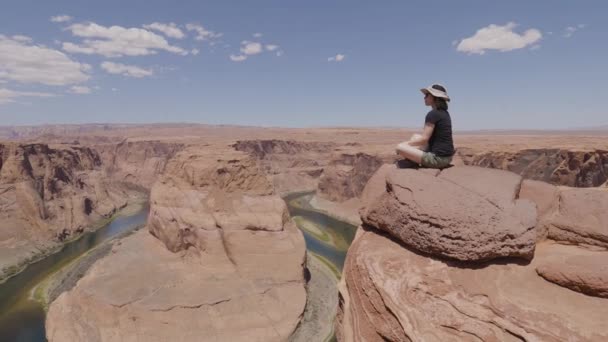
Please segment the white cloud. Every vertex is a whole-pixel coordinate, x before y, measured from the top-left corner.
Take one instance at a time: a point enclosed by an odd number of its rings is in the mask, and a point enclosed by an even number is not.
[[[271,52],[276,51],[276,55],[279,56],[283,55],[283,51],[279,50],[280,46],[275,44],[264,44],[260,42],[256,42],[245,40],[241,42],[240,51],[239,55],[232,54],[229,56],[231,60],[237,62],[241,62],[245,60],[250,56],[251,56],[263,53],[265,51]]]
[[[26,43],[30,43],[32,42],[32,38],[28,37],[29,36],[19,35],[15,35],[11,37],[13,38],[12,39],[19,42]]]
[[[579,24],[576,26],[569,26],[565,28],[563,35],[564,38],[568,38],[572,36],[575,32],[581,29],[585,28],[586,25],[584,24]]]
[[[69,91],[70,93],[79,94],[89,94],[92,92],[91,88],[84,86],[72,86]]]
[[[193,55],[198,55],[200,52],[200,50],[196,48],[193,48],[190,53]]]
[[[116,88],[111,88],[112,92],[116,92],[119,90]]]
[[[15,98],[20,97],[54,97],[54,94],[39,92],[26,92],[16,91],[5,88],[0,88],[0,104],[4,104],[8,103],[15,102]]]
[[[347,55],[341,54],[337,54],[336,56],[330,57],[328,59],[329,62],[340,62],[344,60],[346,56]]]
[[[202,41],[206,41],[216,39],[221,37],[223,33],[218,33],[205,29],[202,25],[190,23],[186,24],[186,28],[188,31],[192,31],[196,32],[195,40]]]
[[[281,50],[276,52],[276,56],[281,57],[284,53],[285,52]]]
[[[30,40],[23,36],[17,36],[17,39],[12,39],[0,34],[0,79],[9,80],[25,83],[38,83],[48,85],[62,85],[75,84],[87,81],[90,77],[87,73],[91,67],[87,64],[80,63],[71,59],[62,52],[39,45],[33,45],[29,44]]]
[[[229,55],[230,59],[235,62],[241,62],[247,59],[247,56],[245,55]]]
[[[166,36],[172,38],[181,39],[185,37],[185,35],[181,29],[179,29],[175,23],[171,23],[167,24],[155,22],[154,23],[147,25],[142,26],[147,29],[154,30],[161,32]]]
[[[144,69],[136,66],[110,62],[106,61],[101,64],[101,68],[111,74],[118,74],[131,77],[140,78],[153,75],[153,71]]]
[[[253,37],[258,38],[260,38],[264,35],[261,33],[255,33],[254,32]]]
[[[510,22],[503,26],[496,25],[492,24],[486,27],[480,29],[471,37],[461,40],[457,47],[457,51],[473,54],[483,54],[488,50],[497,50],[503,52],[520,49],[538,42],[542,37],[542,33],[536,29],[529,29],[520,34],[513,31],[517,24]]]
[[[257,42],[244,41],[241,44],[241,46],[240,50],[242,54],[249,55],[253,55],[261,53],[263,51],[262,46],[262,44]]]
[[[63,44],[63,50],[73,53],[98,54],[108,57],[135,56],[156,54],[158,50],[162,50],[186,56],[188,52],[181,48],[176,46],[170,45],[165,38],[157,34],[147,30],[139,28],[126,28],[119,26],[104,27],[95,23],[87,23],[85,24],[74,24],[68,27],[74,36],[85,38],[81,45],[67,42]]]
[[[59,16],[54,16],[49,19],[53,22],[59,23],[72,21],[70,20],[74,19],[70,16],[66,15],[57,15]]]

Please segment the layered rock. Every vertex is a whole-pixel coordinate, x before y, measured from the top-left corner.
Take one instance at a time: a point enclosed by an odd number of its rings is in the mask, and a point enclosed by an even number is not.
[[[583,151],[560,149],[525,149],[515,152],[496,151],[476,153],[466,148],[459,148],[459,153],[466,165],[471,165],[508,170],[519,174],[528,179],[538,180],[554,184],[575,187],[597,187],[608,181],[608,150],[593,150]]]
[[[539,222],[538,227],[539,239],[546,237],[550,239],[564,243],[596,246],[604,249],[608,248],[608,200],[608,191],[603,188],[591,188],[587,189],[575,188],[561,188],[545,183],[526,180],[522,183],[520,198],[527,198],[535,202],[539,211]]]
[[[531,181],[522,181],[518,176],[502,171],[457,166],[440,172],[433,170],[401,170],[386,164],[371,178],[362,195],[366,202],[360,214],[365,225],[360,227],[348,253],[340,286],[340,301],[336,326],[339,341],[451,341],[602,341],[608,339],[608,332],[603,319],[608,312],[606,294],[606,251],[596,243],[593,247],[567,246],[544,240],[546,234],[537,233],[534,225],[537,206],[540,217],[537,225],[545,225],[563,220],[559,213],[570,213],[580,204],[601,200],[590,196],[586,189],[560,189],[550,185]],[[580,225],[588,224],[590,229],[578,231],[579,236],[601,228],[602,215],[593,204],[580,212]],[[571,201],[560,200],[561,196],[571,191]],[[525,257],[526,261],[512,256]]]
[[[98,151],[103,162],[104,169],[109,177],[113,179],[117,182],[121,182],[137,186],[144,189],[150,189],[155,181],[163,172],[168,162],[176,153],[184,148],[184,144],[179,143],[150,140],[130,141],[129,139],[125,139],[117,144],[103,144],[95,145],[95,149]]]
[[[318,188],[318,194],[323,197],[332,201],[340,202],[359,197],[368,181],[377,169],[390,159],[364,153],[348,154],[343,153],[333,158],[325,169],[319,181]]]
[[[512,256],[530,259],[533,255],[536,238],[536,212],[534,203],[528,200],[517,199],[521,177],[504,171],[470,167],[455,167],[444,171],[435,176],[434,170],[424,172],[413,169],[392,169],[386,176],[386,191],[363,210],[361,216],[363,223],[384,231],[395,237],[407,245],[426,253],[462,260],[482,260]]]
[[[553,248],[556,252],[544,259],[540,260],[536,270],[540,276],[549,281],[572,290],[594,296],[608,298],[608,256],[608,252],[604,251],[599,251],[585,250],[572,246],[565,246],[553,245]]]
[[[235,150],[245,152],[260,162],[262,168],[269,176],[273,185],[279,194],[285,195],[290,192],[303,191],[311,191],[316,189],[320,175],[322,174],[331,152],[336,148],[337,144],[330,142],[309,142],[289,140],[272,140],[246,140],[238,141],[231,145]]]
[[[304,272],[305,246],[303,236],[289,217],[286,207],[256,160],[239,152],[190,147],[180,152],[168,163],[164,176],[153,185],[148,226],[149,233],[143,231],[127,239],[111,254],[96,264],[73,290],[62,295],[51,305],[47,318],[47,337],[49,341],[80,340],[99,341],[141,339],[156,341],[170,340],[191,341],[219,340],[274,341],[286,340],[295,329],[303,313],[306,300]]]
[[[62,241],[73,238],[104,218],[108,218],[120,208],[126,205],[135,194],[127,191],[106,179],[101,169],[101,159],[96,151],[87,147],[62,145],[54,146],[43,144],[23,144],[11,143],[0,145],[1,162],[0,167],[0,260],[5,272],[10,273],[8,267],[18,265],[42,253],[59,245]]]
[[[558,209],[548,223],[549,238],[560,241],[564,241],[577,244],[588,244],[608,248],[608,192],[604,189],[569,189],[560,191],[558,202]]]
[[[605,341],[608,337],[608,331],[604,318],[608,313],[608,300],[583,295],[555,285],[538,276],[535,271],[536,263],[555,252],[549,246],[541,244],[537,247],[535,259],[529,265],[509,264],[480,264],[469,267],[465,265],[451,263],[419,254],[405,247],[395,240],[367,229],[361,229],[349,250],[340,289],[340,302],[336,330],[339,341],[554,341]]]

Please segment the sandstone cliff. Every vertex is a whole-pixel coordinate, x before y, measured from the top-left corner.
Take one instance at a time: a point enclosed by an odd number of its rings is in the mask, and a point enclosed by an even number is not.
[[[146,140],[132,141],[125,139],[116,144],[101,144],[93,145],[93,147],[99,154],[102,161],[103,168],[106,173],[108,178],[144,189],[149,190],[154,182],[163,172],[168,162],[176,153],[184,148],[184,144],[171,142],[166,142],[155,140]]]
[[[80,146],[8,143],[0,145],[0,259],[5,276],[17,270],[18,265],[46,251],[58,246],[63,241],[74,237],[101,220],[110,217],[118,209],[126,205],[135,194],[128,192],[106,179],[101,169],[101,158],[95,150]]]
[[[520,176],[503,171],[470,167],[456,167],[439,172],[431,170],[401,170],[386,164],[373,176],[362,194],[365,204],[361,212],[362,224],[349,250],[340,287],[340,303],[336,328],[338,339],[344,341],[601,341],[608,339],[608,330],[603,319],[608,313],[605,282],[607,278],[605,237],[608,227],[604,209],[608,198],[608,191],[597,189],[565,189],[534,181],[522,181]]]
[[[528,179],[538,180],[558,185],[563,185],[573,187],[596,187],[605,183],[608,179],[608,150],[593,150],[583,151],[559,149],[525,149],[515,152],[494,151],[490,152],[476,153],[466,147],[459,149],[459,154],[465,164],[508,170],[519,174]]]
[[[241,152],[192,146],[176,154],[166,166],[165,173],[154,185],[151,192],[148,231],[141,231],[125,240],[108,256],[96,263],[72,290],[63,294],[51,305],[47,318],[47,338],[51,341],[103,341],[145,339],[149,341],[177,340],[182,341],[284,341],[294,331],[302,315],[306,301],[304,272],[305,246],[303,236],[290,219],[285,205],[256,159]]]
[[[331,153],[337,148],[338,144],[331,142],[310,142],[287,140],[248,140],[238,141],[232,145],[235,150],[246,152],[254,158],[259,160],[265,172],[270,175],[273,185],[279,194],[284,195],[290,192],[315,190],[325,166],[329,161]]]

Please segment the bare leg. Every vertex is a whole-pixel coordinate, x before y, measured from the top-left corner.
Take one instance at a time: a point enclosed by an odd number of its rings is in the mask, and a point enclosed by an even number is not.
[[[424,152],[418,148],[413,146],[411,146],[406,142],[399,144],[396,149],[398,154],[405,158],[415,162],[419,164],[421,163],[421,159]]]

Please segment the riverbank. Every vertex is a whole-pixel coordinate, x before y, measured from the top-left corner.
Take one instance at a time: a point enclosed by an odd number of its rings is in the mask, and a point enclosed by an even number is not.
[[[134,233],[145,226],[144,223],[133,228],[129,228],[125,231],[102,243],[80,256],[50,275],[33,288],[31,292],[31,298],[41,304],[46,312],[50,303],[54,301],[59,295],[73,288],[95,262],[109,254],[115,245],[120,245],[122,239]],[[142,206],[138,209],[132,208],[127,212],[122,214],[127,217],[140,211],[144,208]]]
[[[122,238],[139,228],[144,226],[148,215],[147,201],[132,202],[114,215],[109,222],[99,229],[82,234],[79,238],[63,245],[61,249],[41,260],[26,267],[24,271],[10,278],[4,283],[0,285],[0,335],[2,339],[18,341],[45,341],[45,325],[46,307],[62,293],[72,288],[94,263],[105,256],[111,253],[113,246],[121,242],[115,238]]]
[[[333,329],[338,303],[338,296],[337,283],[340,277],[339,271],[328,261],[321,256],[311,252],[307,253],[307,267],[310,273],[310,280],[307,285],[307,301],[305,311],[298,327],[292,336],[290,337],[289,341],[294,342],[321,341],[330,341],[333,336]]]
[[[81,238],[87,233],[94,232],[107,225],[118,217],[130,215],[142,209],[147,204],[148,198],[147,193],[136,193],[124,206],[117,209],[107,217],[97,221],[89,226],[80,234],[67,239],[63,241],[49,241],[48,246],[36,247],[37,252],[24,259],[12,264],[3,265],[0,275],[0,286],[11,278],[16,276],[25,270],[28,266],[44,259],[45,258],[58,252],[68,244]]]

